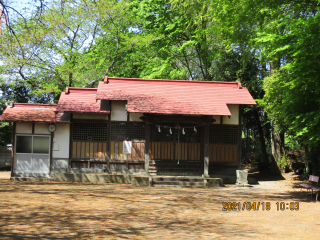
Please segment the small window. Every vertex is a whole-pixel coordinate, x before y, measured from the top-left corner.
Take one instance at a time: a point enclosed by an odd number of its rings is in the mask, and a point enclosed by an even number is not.
[[[38,136],[34,136],[33,143],[33,153],[38,153],[49,154],[49,138],[47,137]]]
[[[19,153],[32,153],[32,136],[17,136],[16,141],[16,152]]]
[[[35,154],[49,154],[50,150],[50,137],[48,136],[27,136],[17,135],[16,138],[16,153],[21,153],[30,154],[34,153]]]

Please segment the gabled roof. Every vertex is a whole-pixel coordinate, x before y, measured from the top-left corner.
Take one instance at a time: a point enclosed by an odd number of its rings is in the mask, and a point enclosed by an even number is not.
[[[231,115],[231,114],[226,104],[251,104],[255,105],[256,103],[246,88],[241,86],[240,82],[224,82],[202,81],[163,80],[125,78],[105,77],[104,81],[99,83],[96,98],[99,100],[127,100],[127,112],[133,112],[150,113],[173,114],[208,115]]]
[[[96,98],[97,88],[80,88],[66,87],[66,91],[61,93],[57,108],[57,111],[72,112],[85,113],[83,112],[92,113],[101,113],[108,114],[111,112],[108,110],[101,110],[100,108],[101,104],[101,100],[97,100]]]
[[[4,121],[27,122],[61,122],[68,123],[69,121],[62,113],[56,114],[55,113],[57,105],[55,104],[51,105],[47,104],[40,104],[18,103],[14,103],[12,107],[7,107],[3,113],[0,117],[0,121]]]
[[[164,80],[124,78],[105,77],[104,81],[99,83],[98,88],[72,88],[66,87],[66,91],[61,94],[58,105],[38,104],[31,104],[15,103],[12,107],[8,107],[0,117],[0,121],[16,121],[39,122],[70,122],[69,112],[90,113],[98,113],[109,114],[110,110],[108,102],[101,100],[127,100],[127,112],[167,114],[206,115],[231,115],[227,104],[251,104],[255,105],[256,103],[246,88],[242,87],[239,82],[222,82],[200,81]]]

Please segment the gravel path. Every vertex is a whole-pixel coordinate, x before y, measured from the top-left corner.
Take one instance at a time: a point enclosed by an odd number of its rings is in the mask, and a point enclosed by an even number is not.
[[[0,171],[0,179],[3,179],[1,180],[6,179],[10,179],[11,175],[11,172],[9,171]]]
[[[300,183],[293,174],[285,176],[285,180],[275,181],[261,181],[249,188],[230,185],[226,187],[205,189],[165,187],[161,188],[151,187],[134,187],[129,184],[100,184],[56,182],[20,182],[0,179],[0,239],[153,239],[282,239],[313,239],[319,235],[319,222],[320,202],[293,187]],[[298,209],[276,209],[280,203],[289,204],[300,205]],[[241,208],[223,210],[224,203],[233,203],[240,204]],[[255,206],[260,205],[260,209],[247,209],[248,203]],[[267,204],[271,209],[266,209]]]

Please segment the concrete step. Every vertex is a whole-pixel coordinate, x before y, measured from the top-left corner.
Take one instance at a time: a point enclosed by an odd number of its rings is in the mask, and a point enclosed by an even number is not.
[[[153,177],[153,181],[162,182],[177,182],[175,181],[182,182],[203,182],[204,180],[203,178],[199,177],[182,177],[166,176],[167,177],[160,176],[156,176],[158,177]]]
[[[26,181],[41,182],[50,182],[54,181],[54,178],[52,177],[11,177],[10,180],[19,181]]]
[[[178,187],[176,188],[180,187],[184,187],[197,188],[205,188],[205,186],[203,185],[196,186],[192,185],[191,186],[185,185],[168,185],[163,184],[159,185],[154,185],[154,187]]]
[[[204,187],[205,185],[206,184],[202,181],[203,182],[194,182],[178,181],[153,181],[153,186],[164,186],[162,185],[169,186],[173,186],[173,185],[177,186],[188,187]]]

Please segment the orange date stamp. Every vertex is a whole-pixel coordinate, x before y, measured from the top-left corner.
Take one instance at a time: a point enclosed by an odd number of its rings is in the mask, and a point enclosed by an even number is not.
[[[222,210],[225,211],[258,211],[260,210],[265,211],[269,211],[273,208],[271,202],[223,202],[222,205]],[[298,211],[299,209],[299,202],[291,202],[287,203],[283,202],[276,202],[274,208],[278,211],[283,211],[287,210],[294,211]]]

